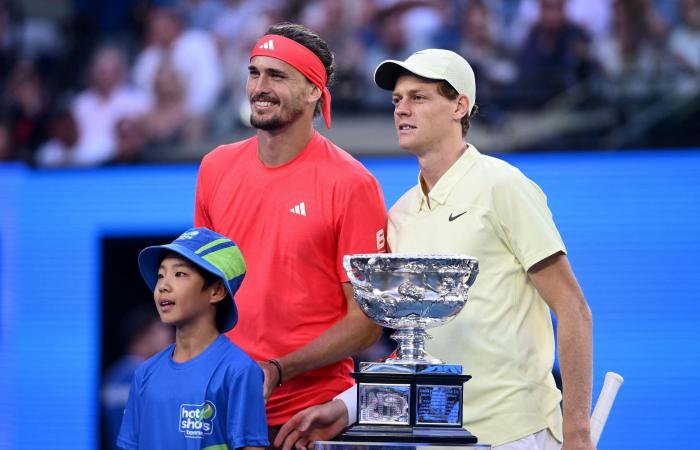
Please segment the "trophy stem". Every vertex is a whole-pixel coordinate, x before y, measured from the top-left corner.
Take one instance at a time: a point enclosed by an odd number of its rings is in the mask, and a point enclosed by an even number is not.
[[[431,364],[442,364],[442,361],[430,355],[425,349],[425,340],[431,338],[429,334],[423,328],[401,328],[391,335],[391,338],[397,342],[396,358],[388,358],[386,362],[391,363]]]

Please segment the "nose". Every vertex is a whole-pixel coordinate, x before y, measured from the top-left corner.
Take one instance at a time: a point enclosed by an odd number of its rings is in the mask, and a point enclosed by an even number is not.
[[[403,99],[399,100],[397,100],[394,105],[395,111],[394,109],[394,114],[398,117],[402,117],[410,115],[410,111],[408,107],[407,106],[407,102]]]
[[[159,293],[163,293],[168,292],[170,291],[170,287],[168,282],[166,281],[166,277],[164,277],[157,280],[156,289]]]
[[[249,77],[249,86],[251,97],[261,93],[269,93],[268,83],[269,85],[268,77],[264,74],[260,74],[258,77],[254,78]]]

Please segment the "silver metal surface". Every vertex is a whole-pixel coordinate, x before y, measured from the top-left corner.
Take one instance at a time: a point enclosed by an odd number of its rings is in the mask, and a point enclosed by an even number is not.
[[[353,286],[355,300],[365,314],[377,324],[397,330],[391,337],[398,342],[397,358],[388,359],[385,363],[438,364],[442,362],[425,352],[425,340],[429,338],[426,329],[442,325],[455,317],[466,304],[468,290],[473,284],[478,273],[478,262],[476,258],[464,255],[418,254],[359,254],[343,256],[343,265]]]

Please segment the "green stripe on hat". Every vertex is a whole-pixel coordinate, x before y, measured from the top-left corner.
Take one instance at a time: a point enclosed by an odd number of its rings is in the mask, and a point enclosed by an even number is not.
[[[245,273],[246,269],[245,263],[239,248],[236,246],[231,246],[215,251],[202,257],[204,259],[222,271],[228,280],[231,280]]]
[[[225,238],[220,238],[222,239],[217,239],[201,247],[194,252],[197,254],[199,254],[203,252],[208,249],[220,244],[227,242],[231,242],[230,240]]]

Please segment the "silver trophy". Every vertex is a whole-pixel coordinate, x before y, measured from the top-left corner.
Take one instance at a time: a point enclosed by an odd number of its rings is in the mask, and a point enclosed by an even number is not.
[[[472,377],[463,374],[461,365],[446,364],[425,351],[425,340],[431,338],[425,330],[444,324],[454,318],[467,303],[467,293],[478,275],[478,262],[476,258],[462,255],[416,254],[361,254],[344,256],[343,264],[353,286],[355,300],[366,315],[379,325],[396,330],[391,337],[398,343],[395,355],[380,363],[362,362],[358,373],[352,374],[358,383],[358,422],[339,437],[342,441],[381,441],[468,444],[476,442],[476,437],[461,427],[462,407],[462,384]]]

